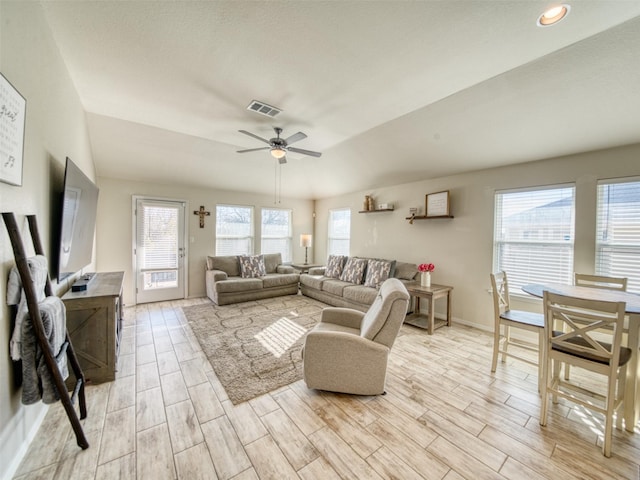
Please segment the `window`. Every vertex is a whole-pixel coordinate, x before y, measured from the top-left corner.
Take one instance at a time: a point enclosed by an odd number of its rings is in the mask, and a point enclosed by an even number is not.
[[[350,237],[350,217],[351,213],[350,209],[337,209],[329,211],[328,240],[328,255],[349,255]]]
[[[281,253],[283,263],[290,263],[292,260],[292,243],[291,210],[279,209],[272,209],[262,208],[261,239],[261,253]]]
[[[514,191],[497,192],[495,196],[494,271],[504,270],[508,274],[511,293],[519,293],[521,287],[529,283],[572,283],[573,268],[575,193],[575,186],[556,186]]]
[[[216,205],[216,255],[248,255],[253,254],[253,207],[226,205]]]
[[[640,179],[633,181],[608,180],[598,183],[595,273],[599,275],[622,277],[628,277],[627,291],[640,293]]]

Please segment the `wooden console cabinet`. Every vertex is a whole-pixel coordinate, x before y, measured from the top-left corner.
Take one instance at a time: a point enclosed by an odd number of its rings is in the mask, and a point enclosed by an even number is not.
[[[85,291],[74,292],[70,290],[61,298],[66,306],[67,324],[67,329],[87,382],[95,384],[115,380],[119,347],[122,329],[122,297],[124,272],[96,273]]]

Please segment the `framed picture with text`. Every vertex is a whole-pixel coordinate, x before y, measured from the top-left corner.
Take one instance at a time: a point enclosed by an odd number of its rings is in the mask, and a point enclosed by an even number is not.
[[[13,185],[22,186],[24,142],[26,115],[26,100],[0,72],[0,181]]]
[[[449,191],[443,191],[426,195],[426,216],[431,217],[450,216],[450,212]]]

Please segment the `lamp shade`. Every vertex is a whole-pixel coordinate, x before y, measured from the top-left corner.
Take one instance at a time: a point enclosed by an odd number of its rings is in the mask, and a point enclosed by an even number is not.
[[[301,234],[300,237],[300,246],[303,247],[311,247],[312,245],[312,235],[310,234]]]

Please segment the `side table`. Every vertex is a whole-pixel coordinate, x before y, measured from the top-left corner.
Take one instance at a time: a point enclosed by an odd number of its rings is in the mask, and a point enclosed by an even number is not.
[[[296,263],[292,263],[291,266],[302,273],[308,273],[310,268],[319,267],[324,266],[321,264],[312,264]]]
[[[415,298],[415,305],[413,313],[408,314],[405,319],[405,323],[418,327],[427,329],[428,334],[432,334],[436,329],[446,325],[451,327],[451,294],[453,287],[449,286],[433,284],[429,287],[422,287],[419,282],[410,282],[405,285],[409,294]],[[446,298],[446,320],[435,319],[435,301],[441,298]],[[428,314],[420,313],[420,301],[422,297],[428,301]]]

